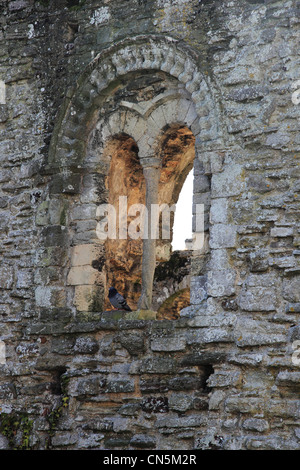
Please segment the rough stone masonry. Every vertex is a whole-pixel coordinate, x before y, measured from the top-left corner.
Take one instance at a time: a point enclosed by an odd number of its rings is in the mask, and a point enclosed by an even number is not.
[[[12,0],[0,0],[0,21],[0,232],[0,449],[230,449],[300,450],[300,261],[300,177],[300,65],[299,48],[300,2],[296,0]],[[143,175],[155,174],[159,179],[157,196],[161,202],[175,203],[189,168],[194,167],[194,204],[204,204],[204,246],[193,253],[189,275],[190,305],[182,309],[177,320],[155,319],[152,314],[109,312],[105,303],[108,282],[114,277],[134,303],[141,291],[142,245],[125,240],[113,246],[97,237],[97,208],[119,196],[122,190],[135,203],[143,201],[145,188],[150,182]],[[169,260],[170,245],[159,245],[160,261]]]

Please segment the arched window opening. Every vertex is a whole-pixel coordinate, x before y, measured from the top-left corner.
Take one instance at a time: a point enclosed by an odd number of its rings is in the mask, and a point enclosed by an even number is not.
[[[157,311],[157,319],[177,319],[180,315],[180,310],[190,305],[190,279],[191,251],[184,246],[177,250],[173,244],[175,233],[175,222],[178,216],[180,226],[184,225],[185,221],[179,219],[182,214],[180,207],[177,215],[178,204],[182,193],[184,200],[183,212],[190,215],[189,226],[192,231],[192,197],[193,189],[189,187],[193,180],[193,168],[195,153],[195,139],[193,133],[185,126],[180,126],[167,131],[162,147],[162,165],[159,189],[159,200],[160,204],[174,205],[175,211],[171,213],[170,229],[170,239],[159,239],[157,245],[157,264],[154,277],[153,290],[153,309]]]
[[[206,143],[222,144],[222,133],[218,124],[218,109],[206,80],[199,68],[200,59],[194,50],[171,38],[141,35],[134,38],[127,38],[99,54],[84,71],[62,109],[51,140],[47,170],[52,172],[52,168],[63,168],[63,175],[58,175],[60,185],[68,185],[58,190],[75,195],[70,204],[68,227],[64,232],[70,238],[69,261],[64,271],[63,284],[68,286],[70,294],[66,299],[66,304],[73,306],[80,312],[99,312],[112,306],[107,303],[108,286],[114,282],[128,301],[133,298],[132,308],[143,310],[160,308],[163,298],[157,299],[157,273],[164,263],[171,262],[176,252],[185,253],[190,250],[174,250],[172,246],[174,221],[171,214],[171,235],[166,239],[150,241],[120,239],[104,241],[98,237],[98,206],[109,202],[108,187],[104,185],[105,179],[110,188],[121,187],[111,182],[116,180],[115,174],[126,175],[126,169],[113,171],[113,164],[110,172],[110,161],[117,160],[118,151],[131,157],[140,163],[138,171],[131,175],[131,181],[137,180],[137,184],[132,186],[132,194],[138,195],[137,199],[127,202],[131,205],[145,201],[146,208],[152,204],[176,204],[185,179],[192,168],[195,152],[195,136],[197,140],[197,155],[204,151],[201,169],[199,159],[195,159],[195,177],[200,179],[195,186],[195,206],[210,206],[210,187],[209,180],[211,146],[206,150]],[[198,296],[198,286],[207,285],[206,260],[209,256],[209,225],[203,230],[197,226],[198,217],[193,212],[193,234],[199,243],[193,243],[193,253],[190,272],[191,298],[191,307],[202,302],[206,294]],[[128,258],[128,245],[131,241],[135,252],[134,260],[124,261],[124,252]],[[108,160],[105,150],[109,139],[114,140]],[[48,232],[40,234],[47,248],[50,242]],[[74,171],[75,186],[68,183]],[[165,300],[173,294],[164,288]],[[207,220],[208,212],[206,208],[203,220]],[[129,197],[129,192],[124,192],[121,197]],[[137,190],[133,189],[140,185],[144,178],[144,184]],[[53,226],[53,234],[57,234],[57,227]],[[114,188],[109,197],[116,196]],[[193,308],[182,313],[193,312]]]
[[[111,159],[109,172],[107,178],[108,198],[108,202],[115,210],[116,234],[115,238],[107,237],[105,244],[105,257],[106,291],[112,286],[116,288],[127,300],[131,308],[135,310],[141,291],[141,271],[142,249],[142,239],[128,236],[128,231],[132,222],[138,219],[138,211],[135,210],[136,204],[145,204],[145,180],[143,174],[143,170],[139,161],[137,144],[132,138],[127,135],[122,134],[114,138],[108,146],[108,150],[111,154]],[[106,295],[105,306],[108,309],[112,309]],[[140,227],[136,225],[136,232],[139,233]]]
[[[191,250],[185,249],[173,250],[172,245],[174,233],[174,214],[185,182],[188,190],[192,180],[195,151],[195,138],[189,127],[176,125],[166,131],[161,142],[160,151],[161,164],[158,189],[158,202],[159,208],[167,207],[168,216],[166,220],[160,210],[158,238],[156,240],[156,266],[153,285],[152,309],[157,312],[157,319],[175,319],[179,317],[180,310],[190,304],[190,280]],[[133,207],[145,205],[146,195],[146,182],[142,165],[139,158],[139,150],[133,138],[125,134],[121,134],[111,139],[107,146],[105,153],[110,155],[110,164],[107,177],[108,203],[115,208],[116,234],[114,238],[108,236],[105,242],[105,292],[111,286],[115,287],[126,299],[132,310],[139,309],[138,305],[141,294],[142,282],[143,238],[138,236],[134,238],[130,233],[130,225],[138,220],[139,212],[132,211]],[[188,206],[183,209],[192,216],[192,197],[184,201]],[[106,294],[105,303],[105,308],[111,311],[111,307]],[[122,227],[126,229],[122,237]],[[169,231],[165,231],[168,224]]]
[[[172,247],[172,251],[185,250],[190,248],[192,237],[192,215],[193,193],[193,180],[194,182],[193,170],[191,170],[188,175],[185,181],[180,194],[176,207],[176,211],[174,219],[173,232]]]

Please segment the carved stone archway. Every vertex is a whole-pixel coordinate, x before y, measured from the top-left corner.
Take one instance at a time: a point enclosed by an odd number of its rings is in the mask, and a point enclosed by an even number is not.
[[[192,131],[197,139],[196,147],[203,142],[213,142],[215,147],[222,147],[222,132],[220,128],[220,112],[218,103],[214,98],[214,93],[210,84],[210,79],[200,71],[200,55],[190,47],[175,39],[168,37],[148,35],[150,36],[139,36],[121,41],[99,53],[80,76],[75,86],[68,94],[62,107],[55,126],[49,152],[49,165],[57,165],[64,167],[80,164],[85,158],[86,139],[94,126],[97,112],[103,101],[125,76],[133,72],[149,71],[162,71],[177,79],[182,86],[189,94],[194,105],[197,116],[191,126]],[[144,155],[151,152],[145,141]]]
[[[98,189],[92,183],[89,188],[84,187],[89,175],[91,182],[100,170],[107,174],[110,162],[104,150],[107,141],[118,134],[126,134],[136,142],[146,181],[146,199],[148,205],[158,202],[158,171],[161,163],[158,157],[161,141],[167,129],[174,125],[183,125],[190,129],[195,138],[196,160],[201,158],[200,152],[206,146],[222,147],[222,139],[218,116],[218,105],[214,99],[208,76],[204,78],[199,68],[199,56],[189,47],[169,37],[153,36],[139,36],[121,42],[100,53],[90,64],[78,80],[76,85],[65,100],[52,137],[48,166],[48,171],[53,173],[80,174],[85,197],[80,197],[76,204],[84,199],[85,210],[91,214],[92,210],[89,204],[95,205],[96,199],[90,201],[88,193],[95,194]],[[160,73],[170,78],[170,86],[152,99],[135,102],[123,99],[115,112],[107,113],[103,112],[105,103],[121,89],[128,81],[136,76],[150,73],[155,74]],[[82,290],[81,279],[85,277],[84,290],[92,300],[94,284],[98,286],[95,294],[99,297],[99,286],[104,290],[103,277],[86,267],[87,276],[82,276],[82,267],[73,263],[74,256],[70,255],[71,263],[69,267],[67,284]],[[150,308],[151,296],[150,292],[155,262],[155,244],[149,239],[144,245],[143,252],[144,266],[141,298],[139,308]],[[84,245],[90,245],[87,250],[91,257],[97,257],[97,251],[103,253],[98,240],[90,240]],[[207,203],[207,196],[204,192],[203,202]],[[72,244],[77,246],[79,241],[73,240]]]

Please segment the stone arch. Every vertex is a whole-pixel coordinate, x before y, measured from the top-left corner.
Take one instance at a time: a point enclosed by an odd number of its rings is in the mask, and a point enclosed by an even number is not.
[[[99,192],[94,183],[100,166],[109,169],[110,161],[104,150],[106,143],[116,135],[127,135],[135,141],[139,151],[139,159],[144,169],[154,164],[160,166],[159,158],[154,157],[159,153],[161,144],[167,130],[174,126],[186,126],[192,133],[195,138],[196,161],[198,162],[201,149],[207,144],[221,145],[222,139],[217,117],[218,107],[215,102],[208,79],[199,70],[199,57],[192,49],[171,38],[148,36],[140,36],[119,43],[100,53],[87,68],[79,79],[76,86],[65,102],[56,124],[51,143],[48,168],[53,172],[58,168],[66,172],[74,172],[83,174],[80,201],[85,203],[87,212],[93,212],[95,201],[90,195]],[[131,75],[150,72],[162,73],[175,80],[177,85],[174,89],[168,89],[150,101],[136,103],[123,100],[115,113],[111,113],[107,116],[100,116],[103,103],[119,89]],[[81,310],[92,308],[100,309],[99,303],[94,300],[106,286],[101,272],[96,275],[89,265],[86,269],[88,273],[85,281],[81,283],[83,269],[71,255],[71,262],[68,274],[68,285],[75,287],[75,304],[77,308],[83,295],[89,302],[84,301]],[[103,262],[103,247],[99,241],[89,239],[82,244],[82,249],[87,250],[94,269]],[[74,282],[74,269],[79,273],[79,281]],[[76,253],[77,239],[72,251]],[[94,141],[103,146],[93,145]]]
[[[196,116],[190,127],[197,139],[196,147],[201,147],[201,142],[214,142],[215,146],[222,145],[222,134],[219,124],[218,114],[220,114],[218,104],[214,98],[214,94],[210,85],[210,79],[200,71],[200,55],[190,47],[175,39],[167,37],[148,35],[150,36],[139,36],[121,41],[99,53],[80,76],[75,87],[66,98],[57,120],[50,146],[49,157],[49,165],[59,163],[59,166],[67,166],[81,163],[85,152],[86,139],[95,123],[95,116],[97,109],[112,90],[128,73],[150,70],[160,70],[177,79],[182,86],[189,94],[195,108]],[[150,149],[146,145],[145,152]]]
[[[159,221],[160,236],[156,242],[156,264],[153,282],[152,307],[157,313],[157,319],[177,319],[182,309],[190,305],[190,284],[192,251],[187,248],[183,251],[173,250],[172,245],[174,230],[175,213],[170,211],[170,219],[165,221],[162,215]],[[179,120],[178,124],[171,125],[165,132],[161,139],[160,145],[161,163],[161,168],[158,189],[159,204],[176,208],[182,188],[189,173],[197,163],[195,165],[195,137],[191,130]],[[170,221],[170,233],[164,235],[165,225]]]

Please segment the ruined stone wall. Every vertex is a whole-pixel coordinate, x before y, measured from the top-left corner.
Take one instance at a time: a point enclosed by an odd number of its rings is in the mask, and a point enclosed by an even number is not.
[[[66,1],[1,0],[0,77],[6,88],[0,104],[0,231],[0,329],[0,448],[72,449],[299,449],[300,379],[298,351],[300,299],[299,251],[299,19],[300,5],[297,0],[265,1],[168,0]],[[100,299],[105,286],[101,269],[106,258],[96,234],[96,208],[108,198],[106,180],[109,169],[108,141],[121,131],[136,141],[141,161],[148,164],[151,149],[159,149],[160,132],[175,125],[186,126],[195,136],[194,203],[205,203],[205,248],[191,260],[191,305],[183,310],[178,320],[140,319],[134,314],[105,313]],[[165,84],[160,96],[144,80],[158,78]],[[136,85],[143,76],[143,86]]]

